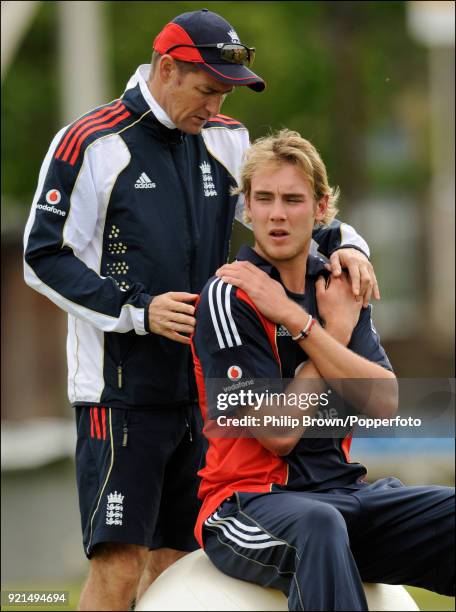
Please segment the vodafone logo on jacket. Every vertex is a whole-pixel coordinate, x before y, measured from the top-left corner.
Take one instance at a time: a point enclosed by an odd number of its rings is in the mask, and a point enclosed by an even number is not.
[[[228,378],[232,381],[236,381],[241,379],[242,377],[242,370],[239,366],[233,365],[234,366],[230,366],[227,372],[227,374]]]
[[[56,189],[50,189],[46,194],[45,198],[47,203],[51,205],[53,205],[58,204],[61,200],[61,196],[60,192]]]

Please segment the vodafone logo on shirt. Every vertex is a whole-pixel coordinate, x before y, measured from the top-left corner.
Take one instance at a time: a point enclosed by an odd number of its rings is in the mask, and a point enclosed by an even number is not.
[[[242,370],[239,366],[233,365],[228,368],[227,374],[228,378],[232,381],[236,381],[241,379],[242,375]]]
[[[53,205],[58,204],[61,200],[61,196],[60,192],[56,189],[50,189],[46,194],[45,198],[47,203],[51,205]]]
[[[47,204],[42,204],[38,203],[35,208],[63,217],[65,217],[67,213],[65,211],[55,207],[55,205],[59,204],[61,200],[61,194],[59,190],[55,189],[51,189],[46,193],[45,198]]]

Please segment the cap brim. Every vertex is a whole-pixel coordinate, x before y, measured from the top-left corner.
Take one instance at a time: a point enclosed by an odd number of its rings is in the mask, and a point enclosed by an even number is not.
[[[263,80],[244,65],[234,64],[223,64],[219,63],[215,64],[201,63],[196,64],[212,76],[212,77],[221,82],[235,86],[247,86],[257,92],[261,92],[265,89],[266,84]]]

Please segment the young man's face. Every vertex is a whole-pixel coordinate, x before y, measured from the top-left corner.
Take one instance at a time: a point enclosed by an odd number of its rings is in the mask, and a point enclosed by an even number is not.
[[[289,261],[307,254],[315,222],[323,219],[327,205],[325,197],[317,204],[314,198],[312,189],[305,175],[292,164],[283,163],[278,165],[269,165],[256,172],[252,177],[250,197],[246,201],[247,211],[251,219],[256,243],[256,250],[272,263]]]
[[[176,68],[166,85],[165,110],[177,128],[189,134],[198,134],[207,120],[218,114],[227,94],[233,91],[233,87],[217,81],[201,69],[195,72],[182,73]]]

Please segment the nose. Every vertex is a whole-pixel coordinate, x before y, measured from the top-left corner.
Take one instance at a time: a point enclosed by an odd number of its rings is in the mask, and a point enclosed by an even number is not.
[[[207,100],[206,105],[206,110],[210,115],[211,118],[217,115],[220,111],[223,101],[223,95],[213,95]]]
[[[280,197],[276,196],[273,201],[272,205],[270,209],[270,221],[281,221],[286,220],[287,216],[286,213],[286,209]]]

